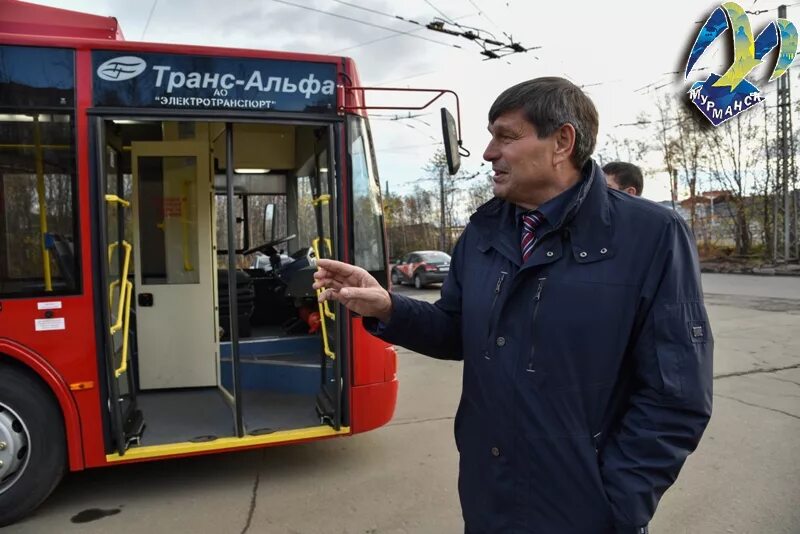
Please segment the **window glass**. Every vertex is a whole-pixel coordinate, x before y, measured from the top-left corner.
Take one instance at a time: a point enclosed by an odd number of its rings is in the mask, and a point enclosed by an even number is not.
[[[0,46],[0,297],[27,296],[77,293],[80,289],[75,153],[74,148],[74,54],[72,50],[11,46]]]
[[[349,116],[349,145],[352,167],[354,242],[354,263],[369,271],[385,270],[385,261],[382,222],[382,214],[380,188],[367,122],[361,117]]]
[[[76,229],[75,166],[71,114],[30,114],[17,113],[0,117],[0,220],[0,296],[30,296],[46,293],[71,293],[78,291],[80,280],[76,250]]]
[[[240,251],[264,244],[274,239],[278,239],[287,236],[287,210],[286,195],[258,194],[247,194],[235,197],[234,202],[237,213],[236,231],[235,235],[237,240],[236,249]],[[227,240],[227,197],[223,195],[216,195],[217,266],[221,269],[228,269]],[[250,255],[244,256],[239,253],[236,260],[238,268],[251,268],[263,253],[253,253],[256,257]],[[272,204],[274,213],[272,221],[274,228],[265,228],[265,207]],[[286,249],[286,243],[280,243],[277,248]],[[245,241],[245,232],[249,234]]]
[[[141,259],[141,277],[144,284],[200,284],[197,228],[198,204],[196,179],[197,173],[197,161],[195,157],[177,156],[139,156],[138,161],[138,187],[139,247]]]
[[[448,254],[441,252],[435,251],[433,252],[426,252],[421,255],[423,260],[427,262],[449,262],[451,258]]]
[[[317,235],[316,221],[313,203],[313,191],[310,176],[299,176],[297,179],[297,233],[298,237],[297,242],[302,247],[308,248]]]
[[[271,241],[273,239],[279,239],[288,236],[287,223],[287,208],[285,195],[250,195],[246,197],[248,208],[248,222],[250,230],[250,246],[254,246]],[[265,227],[265,209],[269,204],[273,205],[272,227]]]
[[[227,195],[216,195],[216,230],[217,248],[220,254],[227,253],[228,248],[228,234],[227,217],[228,199]],[[234,225],[235,249],[240,251],[244,246],[244,201],[242,196],[235,196],[233,202],[235,211],[236,221]],[[227,268],[227,257],[225,257],[223,262],[219,268]]]
[[[333,199],[329,185],[330,175],[328,167],[328,153],[326,147],[329,140],[326,127],[315,130],[307,130],[298,134],[302,144],[298,158],[302,162],[296,173],[296,205],[297,221],[296,232],[299,238],[291,243],[293,247],[297,244],[298,249],[307,251],[309,246],[317,246],[321,257],[331,257],[334,253],[333,233],[331,229],[331,220],[334,214]]]
[[[107,228],[106,235],[106,245],[109,258],[108,269],[108,275],[110,279],[117,280],[124,269],[125,247],[123,243],[133,244],[133,235],[132,214],[130,206],[125,207],[116,202],[105,202]],[[105,162],[106,190],[106,195],[114,195],[126,201],[130,201],[132,197],[132,175],[124,172],[123,152],[119,148],[108,144],[106,148]],[[128,266],[128,275],[132,281],[134,272],[134,262],[130,255]]]
[[[74,106],[74,55],[73,50],[33,47],[9,46],[0,46],[0,106],[19,110],[26,109],[59,108],[69,112]]]

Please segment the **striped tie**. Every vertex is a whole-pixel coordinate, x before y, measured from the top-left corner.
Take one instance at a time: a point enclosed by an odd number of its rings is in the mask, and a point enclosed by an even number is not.
[[[536,237],[536,228],[544,222],[544,217],[539,211],[533,210],[522,215],[522,230],[521,247],[523,264],[527,261],[531,254],[533,249]]]

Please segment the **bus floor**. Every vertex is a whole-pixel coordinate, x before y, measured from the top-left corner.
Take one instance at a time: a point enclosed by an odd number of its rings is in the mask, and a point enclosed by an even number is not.
[[[221,391],[214,387],[204,388],[146,391],[140,392],[136,398],[146,424],[140,445],[147,446],[186,442],[203,442],[235,435],[233,412]],[[320,426],[315,407],[315,395],[309,395],[253,390],[242,390],[242,411],[245,435],[261,435],[277,431]]]

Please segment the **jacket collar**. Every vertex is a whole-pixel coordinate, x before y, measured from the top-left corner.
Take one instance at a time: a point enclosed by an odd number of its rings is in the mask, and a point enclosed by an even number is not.
[[[576,196],[565,210],[562,220],[555,222],[553,228],[537,243],[532,256],[526,264],[539,265],[553,262],[560,258],[564,251],[543,245],[560,235],[564,239],[568,238],[573,256],[578,263],[588,263],[608,259],[614,255],[612,240],[613,228],[608,200],[607,185],[605,177],[596,162],[589,160],[583,170],[583,182]],[[520,248],[517,237],[518,233],[514,216],[516,212],[515,205],[498,198],[493,198],[482,206],[471,216],[470,221],[479,233],[478,247],[483,253],[492,247],[517,266],[521,266]]]

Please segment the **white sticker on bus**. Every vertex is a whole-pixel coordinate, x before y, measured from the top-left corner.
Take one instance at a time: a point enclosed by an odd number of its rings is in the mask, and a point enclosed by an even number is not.
[[[62,309],[62,301],[53,301],[51,302],[39,302],[37,305],[38,310],[43,310]]]
[[[54,318],[50,319],[35,319],[35,331],[41,331],[65,330],[65,318]]]

